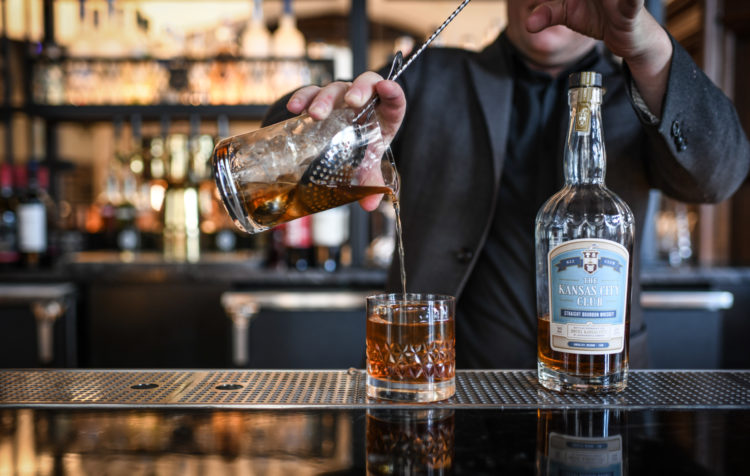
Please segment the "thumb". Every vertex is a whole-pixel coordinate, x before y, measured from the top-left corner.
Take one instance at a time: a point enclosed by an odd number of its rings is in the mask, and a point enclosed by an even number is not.
[[[403,91],[398,83],[389,80],[385,80],[378,83],[375,88],[380,98],[380,103],[377,108],[377,112],[383,135],[386,139],[386,143],[390,143],[398,130],[403,120],[406,109],[406,99]]]
[[[529,16],[526,21],[526,27],[529,32],[536,33],[554,25],[562,25],[566,24],[566,12],[562,0],[554,0],[538,5]]]

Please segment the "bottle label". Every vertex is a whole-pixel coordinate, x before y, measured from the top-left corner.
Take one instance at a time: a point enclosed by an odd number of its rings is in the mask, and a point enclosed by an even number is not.
[[[343,245],[349,239],[349,210],[348,206],[343,206],[327,210],[312,215],[312,236],[313,244],[317,246],[334,247]]]
[[[566,242],[551,249],[548,256],[550,319],[550,344],[553,351],[582,354],[609,354],[621,352],[624,348],[629,255],[628,250],[618,243],[600,239],[580,239]]]
[[[311,217],[308,215],[297,219],[290,221],[285,224],[284,245],[290,248],[308,248],[312,246],[312,221]]]
[[[591,475],[610,475],[614,476],[623,474],[622,437],[618,435],[598,438],[577,437],[551,432],[549,436],[549,456],[546,474]]]
[[[591,125],[591,104],[594,88],[585,87],[579,89],[578,93],[577,108],[575,120],[575,132],[589,133]]]
[[[29,203],[25,204],[19,204],[17,209],[18,221],[18,229],[19,239],[18,244],[20,252],[31,253],[40,253],[45,251],[47,246],[46,227],[46,217],[45,208],[42,203]]]

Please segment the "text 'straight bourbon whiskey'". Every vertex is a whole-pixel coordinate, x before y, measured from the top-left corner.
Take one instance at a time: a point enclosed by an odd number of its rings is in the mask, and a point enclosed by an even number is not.
[[[632,257],[634,234],[632,213],[627,205],[604,185],[606,158],[600,111],[603,93],[601,75],[593,71],[570,74],[569,83],[570,120],[564,158],[565,186],[543,205],[537,216],[535,233],[538,328],[538,378],[543,387],[555,390],[597,393],[623,390],[627,381]]]

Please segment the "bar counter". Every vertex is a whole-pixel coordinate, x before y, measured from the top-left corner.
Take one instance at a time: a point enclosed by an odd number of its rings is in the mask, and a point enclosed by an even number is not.
[[[10,370],[0,372],[0,473],[7,474],[76,474],[610,474],[748,475],[747,449],[750,445],[750,371],[631,371],[628,388],[622,393],[605,396],[558,394],[541,389],[533,371],[458,371],[454,398],[432,404],[397,404],[366,399],[363,370],[342,371],[183,370]]]

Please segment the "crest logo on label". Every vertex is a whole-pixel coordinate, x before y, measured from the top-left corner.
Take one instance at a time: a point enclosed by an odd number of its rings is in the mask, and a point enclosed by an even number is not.
[[[580,108],[577,113],[575,121],[575,130],[579,132],[590,132],[590,119],[591,113],[590,109],[587,104],[580,104],[579,106]]]
[[[596,272],[599,266],[599,250],[593,247],[582,251],[583,259],[583,268],[587,273],[592,274]]]

